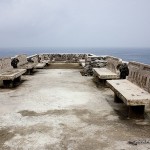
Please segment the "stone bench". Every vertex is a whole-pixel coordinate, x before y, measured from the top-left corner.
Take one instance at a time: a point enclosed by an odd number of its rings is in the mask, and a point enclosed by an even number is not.
[[[79,65],[81,65],[84,69],[85,65],[85,59],[80,59],[79,61]]]
[[[106,82],[106,80],[119,79],[120,75],[119,77],[119,73],[117,69],[117,66],[122,63],[122,60],[121,59],[109,56],[107,56],[106,59],[107,62],[106,67],[102,68],[93,68],[93,74],[94,78],[97,78],[100,82],[100,84],[101,82],[104,86]]]
[[[26,69],[13,69],[13,67],[11,65],[11,58],[1,58],[0,61],[0,80],[4,82],[3,83],[4,87],[13,87],[20,82],[21,78],[21,75],[25,73],[26,71]]]
[[[48,54],[41,54],[40,56],[39,54],[40,60],[41,63],[45,63],[47,67],[48,65],[49,67],[50,62],[51,64],[50,55]]]
[[[115,102],[119,102],[123,101],[128,107],[128,117],[135,118],[133,117],[138,117],[143,118],[144,116],[144,111],[145,105],[149,104],[150,102],[150,66],[141,63],[133,62],[129,62],[128,66],[129,68],[129,75],[127,79],[119,80],[107,80],[107,84],[110,88],[113,92],[114,90],[115,95],[114,100],[115,98]]]
[[[22,69],[26,69],[27,70],[26,74],[32,74],[34,69],[37,64],[37,61],[36,63],[33,61],[29,62],[27,59],[27,55],[25,54],[21,54],[23,55],[18,55],[14,57],[17,58],[19,61],[18,66],[17,64],[18,68]]]
[[[36,54],[34,55],[29,56],[28,55],[27,60],[29,59],[33,61],[33,62],[37,64],[34,68],[37,69],[43,69],[46,65],[46,63],[44,62],[40,62],[40,59],[38,54]]]

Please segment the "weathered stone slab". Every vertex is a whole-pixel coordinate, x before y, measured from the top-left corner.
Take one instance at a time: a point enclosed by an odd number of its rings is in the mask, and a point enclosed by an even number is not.
[[[14,69],[10,71],[7,71],[3,73],[0,74],[0,80],[15,80],[13,79],[17,78],[26,72],[26,69]]]
[[[93,70],[94,74],[95,74],[101,79],[118,79],[119,78],[119,74],[117,74],[113,72],[106,68],[93,68]]]
[[[4,73],[3,72],[12,70],[13,68],[11,65],[11,58],[1,58],[0,61],[0,73]]]
[[[45,67],[46,65],[46,63],[44,62],[40,62],[40,58],[38,54],[36,54],[34,55],[28,56],[27,59],[31,61],[35,64],[36,64],[34,67],[34,68],[39,69],[41,69]]]
[[[21,66],[29,62],[27,60],[27,55],[25,54],[23,54],[21,55],[14,56],[19,60],[18,66]]]
[[[33,69],[37,64],[37,62],[32,61],[34,62],[28,62],[27,59],[27,55],[23,54],[24,55],[18,55],[15,57],[19,60],[18,67],[18,68],[25,69]]]
[[[13,69],[13,67],[11,65],[11,58],[3,58],[1,59],[0,60],[0,80],[3,81],[3,85],[6,87],[11,87],[15,86],[15,84],[20,82],[21,78],[21,75],[25,73],[26,71],[26,69]]]
[[[143,89],[149,92],[150,94],[150,65],[142,64],[144,63],[133,62],[129,62],[128,66],[129,68],[129,73],[128,80],[133,83],[137,85]]]
[[[107,80],[107,83],[108,85],[120,99],[122,99],[125,104],[130,106],[134,106],[143,105],[149,104],[150,100],[150,93],[149,93],[138,86],[130,82],[131,81],[124,79],[126,80],[122,79],[124,80]]]
[[[106,68],[112,71],[112,72],[117,73],[118,69],[117,71],[117,66],[122,63],[122,59],[110,56],[107,56],[106,59],[107,63]]]
[[[37,69],[43,69],[46,65],[46,63],[39,63],[34,67]]]
[[[34,69],[37,64],[38,63],[28,63],[30,62],[27,63],[20,66],[18,66],[18,68],[25,69]]]
[[[32,62],[37,63],[39,62],[39,55],[37,54],[33,55],[29,56],[28,55],[27,60],[31,60]]]
[[[104,80],[109,79],[118,79],[119,77],[119,71],[117,69],[118,64],[121,64],[122,62],[122,60],[121,59],[109,56],[106,57],[107,64],[105,68],[93,68],[93,71],[94,73],[98,78],[103,80],[104,78]]]

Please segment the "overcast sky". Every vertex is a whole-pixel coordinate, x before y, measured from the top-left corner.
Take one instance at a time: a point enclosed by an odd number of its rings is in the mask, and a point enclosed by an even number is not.
[[[0,0],[0,47],[150,47],[150,0]]]

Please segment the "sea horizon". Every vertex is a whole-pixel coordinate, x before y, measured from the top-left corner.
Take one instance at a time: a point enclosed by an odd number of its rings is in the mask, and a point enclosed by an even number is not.
[[[91,53],[97,55],[109,55],[121,58],[122,59],[125,61],[135,61],[147,64],[150,64],[150,48],[99,48],[95,47],[91,48],[82,47],[74,48],[69,47],[64,48],[50,47],[21,47],[19,48],[0,48],[0,57],[12,57],[19,54],[27,54],[28,56],[30,55],[44,53]]]

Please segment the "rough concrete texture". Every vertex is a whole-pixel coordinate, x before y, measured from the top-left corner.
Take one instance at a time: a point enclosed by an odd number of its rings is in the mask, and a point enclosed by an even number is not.
[[[109,89],[97,88],[91,77],[82,77],[78,69],[73,70],[69,69],[49,69],[47,70],[43,69],[31,76],[24,76],[24,81],[20,86],[15,89],[0,89],[0,149],[5,150],[146,150],[150,149],[150,144],[145,144],[139,143],[135,146],[127,143],[131,140],[150,140],[150,118],[148,117],[144,120],[130,120],[126,118],[126,106],[123,104],[115,104],[113,101],[113,92]]]

